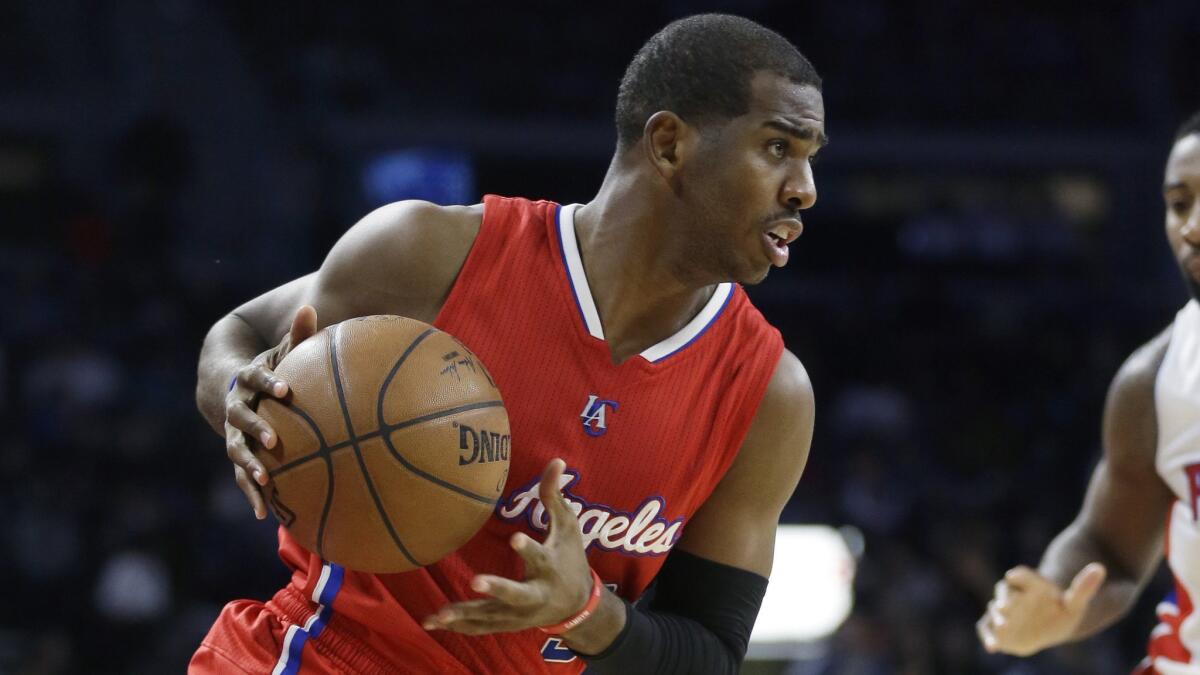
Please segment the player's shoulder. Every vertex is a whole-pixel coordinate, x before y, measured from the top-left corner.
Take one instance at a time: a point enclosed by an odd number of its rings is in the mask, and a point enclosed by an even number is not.
[[[452,237],[469,240],[474,238],[482,222],[484,210],[484,204],[444,206],[421,200],[405,200],[382,205],[366,215],[353,229],[362,231],[362,237],[382,239],[378,243],[384,244],[412,236],[421,237]]]
[[[784,348],[769,382],[759,406],[756,423],[770,425],[799,432],[805,427],[811,427],[815,410],[815,396],[812,383],[806,368],[797,356]]]
[[[1158,372],[1164,359],[1171,338],[1171,326],[1167,328],[1133,352],[1119,369],[1110,386],[1104,411],[1104,431],[1106,454],[1112,471],[1132,467],[1139,470],[1152,469],[1157,445],[1157,416],[1155,412],[1155,386]]]
[[[1154,384],[1170,343],[1173,324],[1171,324],[1151,339],[1132,352],[1122,365],[1114,378],[1112,386],[1114,393],[1123,393],[1127,395],[1153,397]]]
[[[813,390],[811,380],[806,368],[797,356],[785,347],[782,352],[766,391],[766,395],[776,397],[785,402],[794,405],[811,405],[813,401]]]
[[[483,205],[463,206],[443,206],[419,200],[405,200],[384,205],[370,212],[348,230],[331,252],[326,263],[356,268],[359,273],[366,271],[360,264],[381,259],[410,262],[433,261],[446,256],[457,258],[459,252],[469,248],[479,230],[483,215]]]
[[[320,269],[317,279],[318,291],[325,297],[340,298],[348,317],[376,313],[392,313],[430,320],[435,316],[459,272],[478,234],[483,216],[483,205],[463,206],[442,206],[418,200],[406,200],[382,206],[369,213],[346,232],[330,251]]]

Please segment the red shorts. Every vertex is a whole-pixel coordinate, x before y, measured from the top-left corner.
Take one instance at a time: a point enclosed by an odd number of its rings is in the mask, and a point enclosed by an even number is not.
[[[305,601],[299,593],[287,587],[267,603],[240,599],[226,605],[189,664],[188,673],[192,675],[243,673],[258,675],[306,675],[331,674],[384,675],[398,673],[435,673],[444,671],[438,664],[422,661],[417,653],[399,663],[382,655],[356,636],[355,624]]]

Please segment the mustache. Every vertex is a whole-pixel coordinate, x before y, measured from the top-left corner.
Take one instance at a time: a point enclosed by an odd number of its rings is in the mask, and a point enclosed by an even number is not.
[[[801,216],[799,211],[788,210],[784,210],[766,218],[761,221],[765,224],[776,222],[780,220],[792,220],[801,221]]]

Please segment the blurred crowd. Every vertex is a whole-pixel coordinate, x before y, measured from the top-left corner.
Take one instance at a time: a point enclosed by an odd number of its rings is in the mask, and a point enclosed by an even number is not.
[[[837,634],[780,671],[796,675],[1123,674],[1140,658],[1165,581],[1157,578],[1126,622],[1090,641],[1026,660],[985,655],[973,629],[996,580],[1014,563],[1034,564],[1050,538],[1073,518],[1099,448],[1100,412],[1107,383],[1126,354],[1161,329],[1184,298],[1162,245],[1161,208],[1154,199],[1171,126],[1200,99],[1181,90],[1197,76],[1200,17],[1191,2],[1099,3],[1089,18],[1053,3],[1016,2],[976,25],[974,4],[919,2],[905,13],[880,0],[816,3],[798,24],[792,2],[665,2],[640,11],[586,9],[569,16],[542,2],[518,9],[401,3],[371,8],[173,0],[155,3],[19,3],[0,6],[0,60],[20,59],[20,69],[0,68],[0,205],[5,233],[0,252],[0,422],[0,562],[8,582],[0,600],[0,673],[179,673],[223,603],[234,597],[266,597],[287,579],[274,554],[274,527],[251,518],[218,439],[193,407],[195,361],[207,327],[235,304],[318,265],[324,249],[375,202],[359,180],[374,141],[403,138],[404,121],[467,154],[477,191],[583,201],[602,175],[609,149],[607,118],[622,66],[644,38],[676,15],[721,8],[747,14],[785,32],[812,58],[826,79],[832,144],[816,169],[822,195],[789,264],[750,294],[810,370],[818,396],[818,423],[810,464],[784,520],[854,526],[862,533],[853,614]],[[1043,136],[1063,130],[1096,132],[1082,148],[1017,160],[988,146],[985,129],[1036,124]],[[922,141],[931,118],[963,132],[961,149],[938,154]],[[522,122],[531,134],[534,158],[496,140],[488,124]],[[870,151],[848,127],[919,139]],[[1145,132],[1115,151],[1111,139],[1130,125]],[[595,124],[554,131],[563,118]],[[951,59],[968,34],[977,48]],[[915,147],[919,172],[906,162]]]

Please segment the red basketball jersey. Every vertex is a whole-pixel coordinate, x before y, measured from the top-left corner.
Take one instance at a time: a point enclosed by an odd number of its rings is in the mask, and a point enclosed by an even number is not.
[[[413,572],[376,576],[341,569],[300,548],[281,527],[280,557],[294,570],[292,583],[272,601],[293,624],[284,647],[302,661],[303,642],[313,638],[312,626],[355,639],[376,661],[407,672],[486,673],[575,673],[585,665],[558,640],[536,630],[476,637],[422,629],[420,622],[447,603],[480,597],[468,588],[473,575],[487,573],[521,579],[522,562],[508,542],[516,530],[543,540],[548,523],[535,486],[544,467],[555,456],[566,460],[563,494],[578,514],[590,563],[604,582],[624,598],[636,600],[650,583],[692,515],[716,486],[736,455],[783,349],[781,337],[760,315],[737,284],[721,284],[700,313],[677,334],[616,366],[612,362],[575,240],[574,206],[488,196],[479,234],[435,325],[465,343],[486,365],[502,394],[511,422],[510,474],[492,517],[467,545],[439,562]]]

